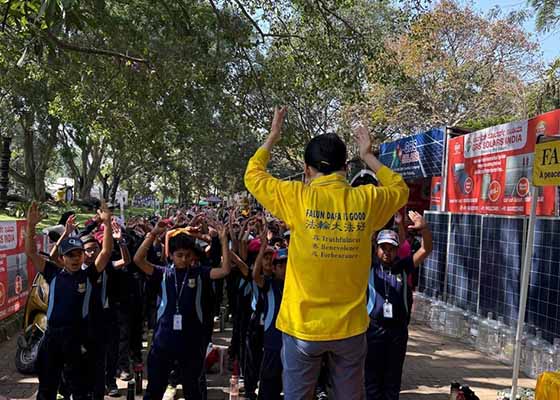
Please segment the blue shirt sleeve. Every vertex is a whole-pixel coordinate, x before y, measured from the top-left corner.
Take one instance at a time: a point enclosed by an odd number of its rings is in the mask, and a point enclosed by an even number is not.
[[[160,283],[163,279],[163,277],[167,269],[167,267],[163,266],[154,265],[154,269],[152,274],[153,275],[149,276],[149,280],[153,282]]]

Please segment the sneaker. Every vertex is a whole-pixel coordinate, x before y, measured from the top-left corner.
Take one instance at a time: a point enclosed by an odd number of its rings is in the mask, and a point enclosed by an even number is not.
[[[132,379],[132,375],[128,372],[126,371],[122,371],[120,374],[119,379],[123,381],[130,381]]]
[[[116,384],[117,383],[112,383],[108,385],[107,390],[107,395],[110,397],[120,397],[119,389],[118,388]]]
[[[316,400],[328,400],[328,396],[326,392],[321,390],[316,392]]]

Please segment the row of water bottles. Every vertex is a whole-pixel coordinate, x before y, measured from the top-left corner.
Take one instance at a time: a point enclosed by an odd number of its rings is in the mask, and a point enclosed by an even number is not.
[[[454,300],[447,302],[442,301],[441,296],[430,296],[426,293],[415,292],[412,319],[419,323],[426,324],[435,331],[460,340],[474,347],[479,351],[495,358],[504,364],[513,365],[516,328],[506,325],[502,316],[494,319],[493,313],[489,312],[485,318],[477,314],[476,309],[466,310],[459,308]],[[521,341],[521,360],[520,367],[529,377],[536,378],[541,372],[560,370],[560,338],[555,338],[553,345],[542,337],[542,331],[529,325],[525,325]]]

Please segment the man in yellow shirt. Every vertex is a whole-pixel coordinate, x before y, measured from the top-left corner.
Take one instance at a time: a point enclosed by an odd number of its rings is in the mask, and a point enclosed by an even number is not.
[[[365,185],[353,189],[346,181],[346,146],[336,134],[318,135],[307,144],[304,155],[306,183],[279,180],[265,172],[272,148],[280,139],[283,122],[287,109],[276,109],[270,134],[265,142],[250,160],[245,175],[245,185],[257,200],[275,216],[286,222],[291,232],[290,249],[283,298],[276,326],[283,334],[284,391],[286,400],[305,400],[311,397],[319,374],[322,357],[326,354],[335,399],[364,400],[364,362],[367,350],[365,335],[369,322],[366,307],[366,292],[370,265],[373,233],[383,227],[396,211],[405,205],[408,199],[408,188],[400,176],[381,164],[371,152],[371,140],[367,129],[361,126],[355,132],[361,158],[376,174],[381,186]]]

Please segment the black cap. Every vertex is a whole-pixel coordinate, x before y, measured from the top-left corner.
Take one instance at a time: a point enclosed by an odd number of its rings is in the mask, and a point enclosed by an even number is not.
[[[78,249],[83,251],[84,249],[83,243],[80,239],[73,237],[66,239],[62,241],[59,247],[59,251],[61,255],[65,255],[74,250]]]

